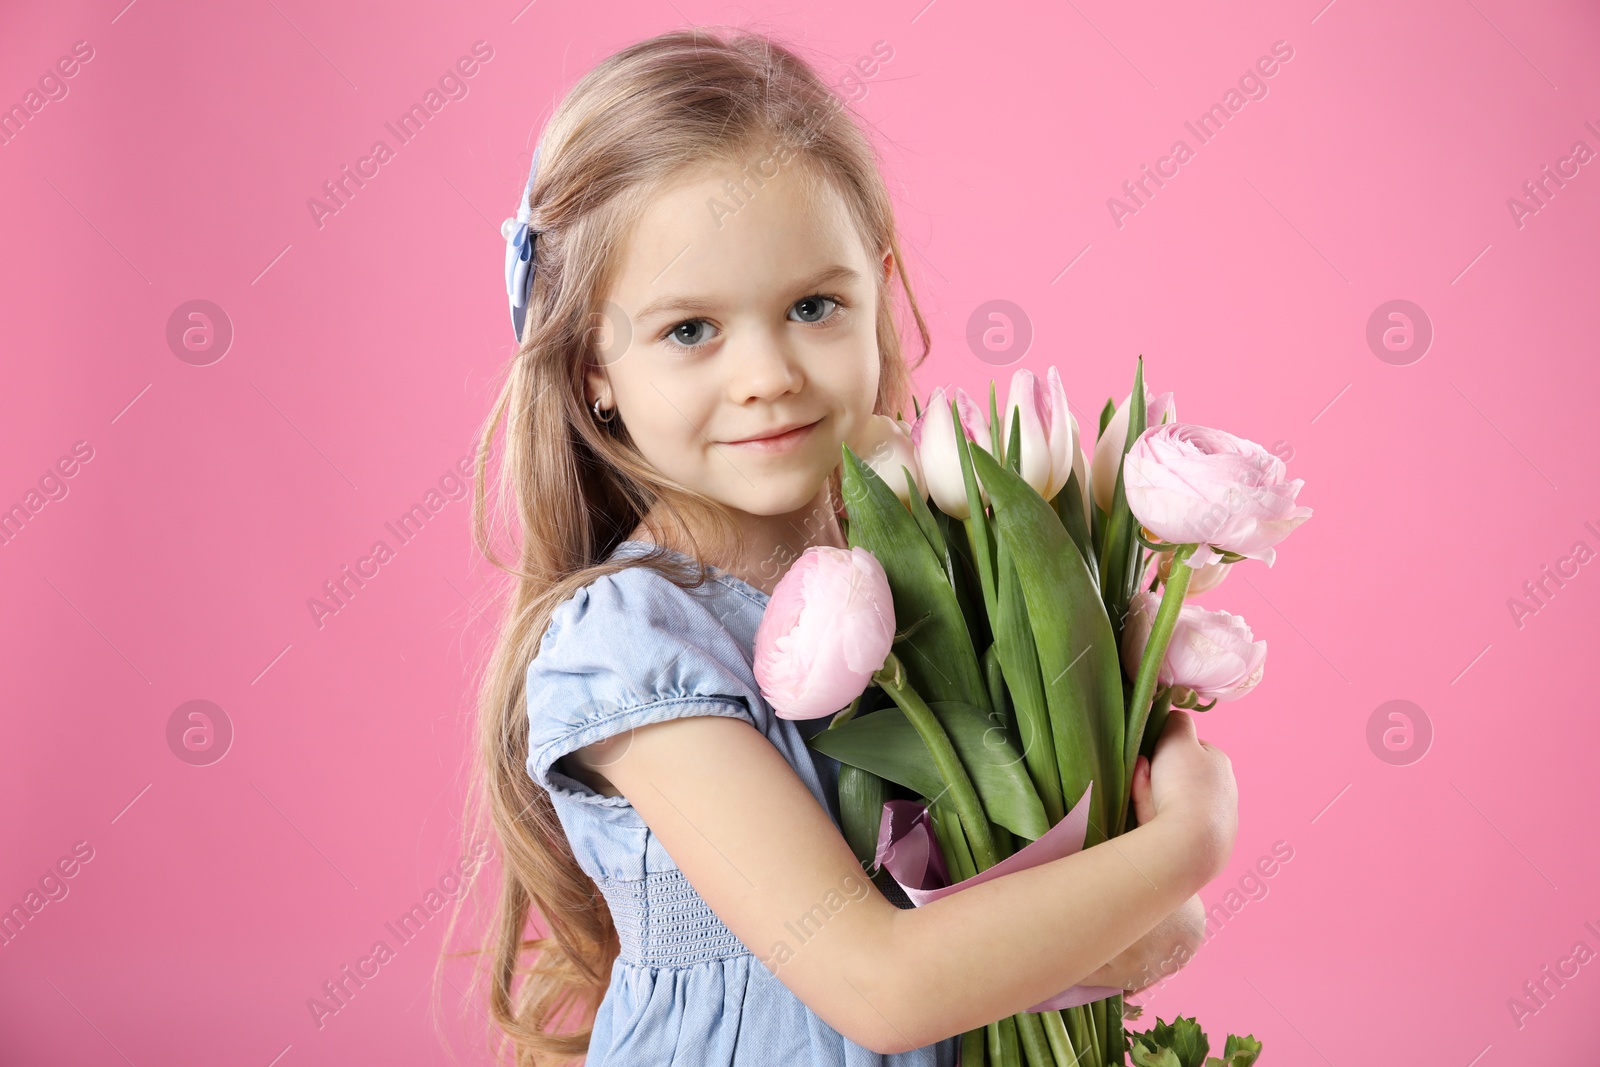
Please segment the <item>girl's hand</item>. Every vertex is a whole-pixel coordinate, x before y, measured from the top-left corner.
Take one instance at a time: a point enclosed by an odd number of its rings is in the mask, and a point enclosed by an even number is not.
[[[1185,841],[1192,843],[1207,882],[1220,873],[1230,858],[1238,824],[1238,792],[1229,757],[1218,748],[1198,739],[1192,715],[1184,709],[1172,709],[1150,760],[1138,756],[1131,789],[1137,818],[1141,826],[1158,819],[1176,822]]]
[[[1228,758],[1218,749],[1196,738],[1192,718],[1185,710],[1172,710],[1156,747],[1160,785],[1155,784],[1151,760],[1141,755],[1136,758],[1131,791],[1138,826],[1153,822],[1159,812],[1168,812],[1168,818],[1197,812],[1201,820],[1195,834],[1227,843],[1219,864],[1211,871],[1213,877],[1230,852],[1237,823],[1237,794]],[[1125,950],[1083,981],[1085,985],[1118,986],[1131,991],[1146,988],[1186,965],[1204,941],[1205,915],[1203,903],[1197,893]],[[1209,856],[1216,847],[1201,850]]]

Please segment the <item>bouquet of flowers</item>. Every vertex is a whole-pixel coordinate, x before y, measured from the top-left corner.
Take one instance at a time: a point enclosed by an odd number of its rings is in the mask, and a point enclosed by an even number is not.
[[[756,635],[754,675],[777,715],[793,719],[834,717],[809,743],[840,762],[838,801],[842,828],[856,856],[882,886],[891,877],[914,905],[1092,846],[1133,827],[1131,781],[1138,754],[1150,757],[1170,707],[1204,710],[1248,693],[1262,678],[1266,647],[1237,616],[1184,603],[1246,559],[1273,564],[1276,545],[1312,513],[1294,502],[1303,480],[1288,481],[1283,462],[1256,444],[1215,429],[1178,422],[1171,394],[1147,395],[1140,359],[1129,398],[1120,408],[1107,399],[1090,462],[1054,366],[1043,383],[1026,368],[1014,374],[1002,423],[992,380],[987,413],[962,390],[936,389],[913,423],[876,415],[872,442],[842,449],[848,549],[813,547],[800,556],[777,586]],[[1107,1067],[1249,1067],[1259,1056],[1260,1042],[1230,1035],[1219,1058],[1192,1017],[1126,1033],[1122,989],[1081,985],[962,1037],[963,1067]]]

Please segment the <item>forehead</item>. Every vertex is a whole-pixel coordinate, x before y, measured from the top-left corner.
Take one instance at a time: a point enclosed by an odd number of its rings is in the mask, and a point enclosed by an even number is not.
[[[771,179],[759,179],[754,163],[747,168],[719,161],[680,175],[651,196],[622,245],[612,298],[630,311],[668,296],[731,302],[764,297],[834,264],[846,265],[868,278],[867,257],[846,205],[831,183],[804,172],[794,158]]]

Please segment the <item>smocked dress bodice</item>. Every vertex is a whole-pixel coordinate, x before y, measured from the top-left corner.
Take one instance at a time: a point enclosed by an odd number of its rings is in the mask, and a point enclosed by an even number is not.
[[[707,715],[735,717],[750,723],[774,745],[837,825],[837,762],[809,748],[805,741],[830,720],[781,720],[763,700],[751,669],[754,636],[769,597],[722,570],[697,589],[686,590],[648,567],[632,566],[593,581],[557,607],[527,676],[529,728],[528,774],[547,791],[580,865],[595,882],[609,907],[622,946],[595,1018],[586,1067],[765,1067],[800,1064],[822,1067],[956,1067],[958,1037],[896,1055],[879,1054],[849,1040],[809,1009],[713,913],[626,798],[603,796],[556,766],[562,756],[619,732],[676,717]],[[613,552],[613,559],[650,552],[654,545],[626,540]]]

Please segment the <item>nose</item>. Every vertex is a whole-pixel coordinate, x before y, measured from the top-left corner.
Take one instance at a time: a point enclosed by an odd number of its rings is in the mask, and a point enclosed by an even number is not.
[[[742,405],[752,400],[771,401],[802,388],[805,382],[803,370],[786,342],[769,335],[752,337],[750,343],[731,353],[733,366],[730,382],[731,400]]]

